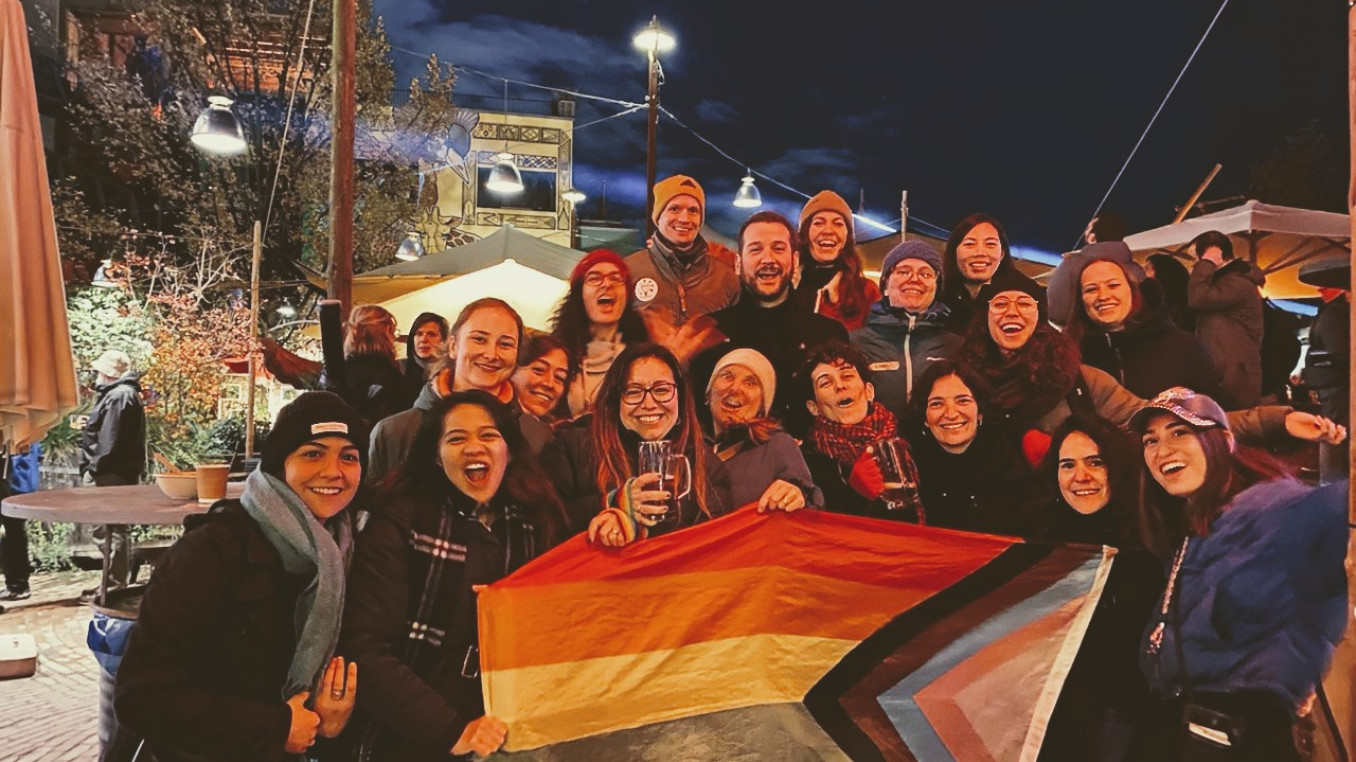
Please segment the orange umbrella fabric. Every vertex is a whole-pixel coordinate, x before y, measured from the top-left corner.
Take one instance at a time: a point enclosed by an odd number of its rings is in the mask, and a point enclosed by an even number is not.
[[[40,440],[47,430],[78,405],[78,394],[54,220],[24,14],[18,0],[0,0],[0,445],[19,447]]]

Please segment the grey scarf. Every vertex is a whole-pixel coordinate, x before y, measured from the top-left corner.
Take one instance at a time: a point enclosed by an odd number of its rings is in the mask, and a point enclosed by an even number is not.
[[[249,475],[241,502],[247,514],[253,518],[281,558],[283,567],[288,573],[315,575],[298,598],[295,615],[298,640],[282,695],[285,700],[300,691],[313,691],[336,648],[344,600],[346,571],[352,556],[352,530],[350,514],[346,509],[323,526],[285,482],[259,469]]]

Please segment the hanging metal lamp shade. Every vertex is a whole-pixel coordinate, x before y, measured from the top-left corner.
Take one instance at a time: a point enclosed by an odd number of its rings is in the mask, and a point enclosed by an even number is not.
[[[762,206],[762,201],[760,192],[756,186],[753,176],[750,173],[743,178],[740,187],[737,191],[733,201],[733,205],[738,208],[756,208]]]
[[[486,182],[486,187],[492,192],[503,195],[520,194],[524,189],[521,173],[514,163],[512,154],[505,152],[497,155],[497,160]]]
[[[395,258],[402,261],[414,261],[421,258],[427,253],[422,241],[421,235],[417,232],[411,231],[398,247]]]
[[[247,146],[239,120],[229,109],[234,101],[222,96],[213,96],[208,99],[210,106],[199,115],[192,129],[190,137],[191,142],[200,149],[209,153],[220,155],[234,155],[244,152]]]

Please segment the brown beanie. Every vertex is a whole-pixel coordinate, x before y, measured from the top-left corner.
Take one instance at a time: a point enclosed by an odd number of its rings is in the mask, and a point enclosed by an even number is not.
[[[846,201],[840,195],[828,190],[824,190],[809,199],[803,208],[800,217],[799,225],[802,230],[814,214],[823,211],[832,211],[841,215],[851,228],[853,221],[853,213]]]
[[[706,201],[704,191],[696,180],[686,175],[674,175],[658,182],[654,187],[654,193],[655,199],[653,211],[653,220],[657,223],[663,210],[674,197],[681,195],[688,195],[697,199],[702,211],[702,216],[704,221]]]

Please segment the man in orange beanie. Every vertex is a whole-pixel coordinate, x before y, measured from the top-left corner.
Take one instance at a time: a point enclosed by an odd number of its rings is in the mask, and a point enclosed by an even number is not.
[[[696,180],[684,175],[674,175],[659,182],[654,187],[655,203],[653,215],[657,230],[646,248],[633,253],[625,259],[632,277],[633,303],[649,325],[665,324],[676,329],[691,320],[731,305],[739,293],[739,281],[731,263],[714,254],[701,232],[705,208],[705,192]]]

